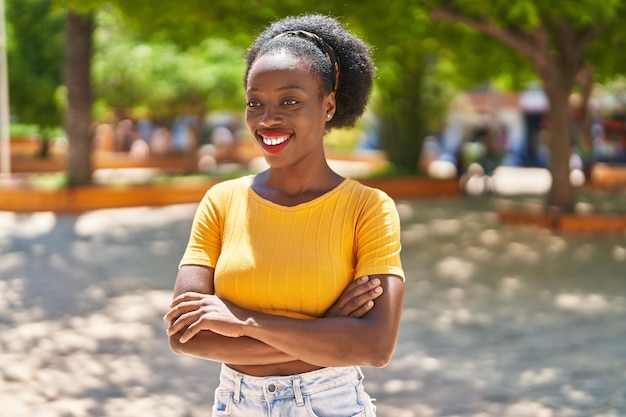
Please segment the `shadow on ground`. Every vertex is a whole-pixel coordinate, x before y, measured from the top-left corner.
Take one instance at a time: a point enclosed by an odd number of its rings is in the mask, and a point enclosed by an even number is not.
[[[407,294],[398,348],[391,364],[385,369],[366,369],[366,386],[378,403],[379,417],[451,417],[455,416],[554,417],[584,416],[611,417],[626,415],[626,345],[623,340],[626,329],[626,240],[624,236],[560,235],[544,229],[499,225],[489,198],[455,198],[425,201],[398,201],[403,233],[403,260],[407,276]],[[209,415],[219,367],[214,363],[172,355],[168,349],[161,318],[170,300],[176,266],[186,242],[195,205],[180,205],[157,208],[138,208],[96,211],[77,216],[56,216],[51,213],[20,215],[0,211],[0,417],[34,417],[133,416],[192,417]]]

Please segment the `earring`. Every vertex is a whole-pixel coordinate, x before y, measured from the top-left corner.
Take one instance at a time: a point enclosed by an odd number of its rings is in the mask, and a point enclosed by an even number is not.
[[[327,120],[329,120],[333,117],[332,116],[329,112],[326,116]]]

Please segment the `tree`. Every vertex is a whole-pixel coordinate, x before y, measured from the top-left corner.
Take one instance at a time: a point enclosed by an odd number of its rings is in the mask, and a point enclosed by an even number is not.
[[[203,39],[210,37],[225,37],[233,44],[246,47],[252,40],[270,21],[283,16],[311,12],[331,13],[348,23],[368,41],[373,44],[377,62],[382,71],[377,90],[380,98],[377,108],[381,120],[382,144],[393,163],[403,171],[415,172],[422,140],[428,131],[438,124],[443,116],[432,109],[442,109],[448,97],[444,89],[438,88],[437,78],[433,77],[436,61],[432,57],[437,44],[432,42],[421,43],[419,39],[426,38],[428,27],[428,18],[416,5],[416,0],[394,0],[392,4],[373,1],[365,2],[348,1],[339,3],[329,0],[321,0],[312,5],[303,5],[301,1],[264,1],[262,7],[227,1],[213,1],[208,8],[205,0],[171,1],[159,1],[158,8],[152,0],[56,0],[57,4],[74,14],[87,17],[105,5],[113,6],[122,13],[129,28],[145,41],[172,42],[184,48],[201,43]],[[74,148],[84,161],[89,160],[90,134],[83,132],[70,135],[70,148]],[[68,96],[71,89],[81,89],[85,92],[91,89],[85,78],[82,85],[75,83],[68,86]],[[70,183],[76,183],[71,179],[79,173],[70,171]],[[423,94],[426,84],[433,94]],[[439,115],[434,121],[425,116]],[[81,173],[83,179],[88,177],[87,173]],[[88,165],[84,164],[81,169],[87,169]]]
[[[529,0],[519,1],[489,0],[469,2],[451,0],[428,3],[432,19],[468,26],[499,41],[528,60],[542,83],[550,104],[547,118],[550,135],[550,157],[549,166],[553,181],[546,202],[548,206],[557,207],[564,211],[572,211],[576,201],[575,191],[569,180],[570,172],[569,162],[571,145],[569,98],[577,76],[587,61],[591,63],[591,43],[602,40],[606,49],[622,40],[620,29],[626,17],[626,9],[622,2],[616,1],[598,3],[592,0],[581,0],[575,3],[565,2],[558,3]]]
[[[62,82],[63,26],[63,16],[53,12],[49,0],[8,0],[7,5],[7,18],[9,29],[9,55],[8,59],[9,73],[9,87],[11,94],[11,110],[18,123],[38,125],[41,133],[44,137],[54,129],[62,125],[62,112],[57,99],[57,91]]]
[[[124,28],[124,22],[113,10],[100,11],[97,17],[98,25],[95,36],[96,50],[93,60],[93,71],[95,91],[99,101],[116,110],[119,115],[127,110],[139,109],[150,117],[169,126],[175,116],[186,113],[191,108],[198,110],[198,116],[201,121],[208,109],[239,110],[244,100],[241,76],[244,72],[243,49],[232,46],[226,39],[208,38],[200,41],[186,49],[170,41],[163,40],[147,42]]]
[[[548,204],[571,210],[575,201],[574,192],[569,182],[569,119],[567,100],[576,76],[600,35],[614,43],[619,36],[617,29],[624,16],[622,3],[614,0],[606,4],[598,4],[593,0],[582,0],[575,4],[545,4],[538,0],[519,0],[513,3],[503,0],[469,2],[458,0],[390,0],[384,3],[374,1],[358,2],[321,0],[305,8],[307,12],[333,13],[375,46],[375,53],[380,70],[379,87],[381,124],[384,129],[383,142],[393,161],[410,169],[416,165],[422,137],[437,123],[427,117],[433,108],[440,108],[445,101],[445,90],[437,87],[425,90],[442,60],[463,57],[464,38],[457,38],[443,47],[450,37],[437,38],[439,28],[431,25],[427,12],[436,20],[445,20],[474,28],[507,46],[528,60],[544,85],[551,103],[549,118],[552,135],[550,168],[553,175],[553,186],[548,198]],[[209,8],[204,0],[189,0],[185,2],[161,1],[156,8],[152,0],[110,0],[107,4],[112,4],[122,12],[130,28],[150,40],[170,40],[183,47],[199,43],[209,36],[225,36],[236,45],[247,46],[253,37],[271,20],[290,14],[297,14],[305,10],[300,0],[264,1],[262,6],[215,0]],[[103,5],[105,0],[56,0],[72,10],[92,12]],[[494,61],[493,42],[484,42],[485,54],[478,59],[488,63]],[[494,73],[485,67],[485,80]],[[475,71],[479,65],[468,67]]]
[[[67,105],[65,113],[65,122],[69,143],[68,165],[67,167],[69,185],[84,185],[91,181],[92,168],[91,163],[92,137],[92,110],[93,100],[91,70],[94,24],[95,13],[102,7],[116,6],[134,19],[128,22],[140,22],[146,27],[159,22],[162,15],[166,16],[165,21],[170,24],[170,31],[155,30],[155,36],[165,33],[187,42],[195,41],[200,42],[207,33],[206,23],[211,21],[212,12],[216,7],[207,7],[206,2],[200,0],[181,2],[172,0],[160,2],[156,8],[154,1],[138,0],[54,0],[58,9],[65,11],[66,20],[65,29],[65,83],[67,90]],[[182,24],[193,29],[189,31],[182,30],[181,22],[191,21],[191,25]],[[231,22],[236,20],[238,16],[231,16]],[[225,31],[233,29],[222,26]],[[251,16],[252,10],[247,15]],[[173,35],[177,33],[182,36]]]
[[[453,96],[454,89],[437,76],[440,61],[435,53],[439,44],[430,34],[431,25],[427,14],[417,6],[415,1],[399,0],[392,0],[385,2],[377,2],[373,1],[359,4],[340,3],[333,9],[340,15],[346,16],[346,23],[372,46],[375,60],[378,70],[375,99],[372,106],[379,121],[379,135],[381,147],[398,172],[414,174],[418,168],[418,162],[424,138],[430,133],[438,129],[444,118],[446,106]]]
[[[69,184],[72,186],[89,184],[91,180],[92,168],[91,160],[92,142],[92,109],[93,101],[91,83],[92,36],[94,28],[93,14],[82,15],[69,10],[66,15],[65,32],[66,36],[65,47],[65,83],[67,90],[67,106],[65,116],[65,126],[69,141],[67,169]]]
[[[436,75],[438,60],[433,59],[438,43],[428,35],[430,24],[428,17],[417,5],[416,0],[366,1],[343,1],[321,0],[311,4],[300,1],[264,1],[262,7],[253,7],[249,4],[225,1],[213,1],[210,8],[192,1],[180,5],[162,1],[159,8],[155,8],[150,0],[139,0],[127,2],[119,0],[118,5],[138,32],[148,34],[151,39],[172,39],[182,45],[197,42],[195,38],[204,34],[215,36],[225,36],[235,44],[245,47],[269,22],[287,15],[318,12],[335,15],[374,47],[375,59],[380,71],[377,81],[377,99],[373,106],[379,119],[381,144],[391,162],[403,172],[415,173],[423,139],[427,133],[439,125],[443,117],[443,109],[451,97],[450,88],[442,88]]]

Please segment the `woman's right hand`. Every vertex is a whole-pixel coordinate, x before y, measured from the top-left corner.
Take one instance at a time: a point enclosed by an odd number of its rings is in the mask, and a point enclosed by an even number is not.
[[[346,288],[335,303],[326,311],[324,317],[348,317],[361,318],[373,308],[375,299],[379,297],[383,292],[379,278],[371,279],[367,276],[363,276],[358,279],[351,282]]]

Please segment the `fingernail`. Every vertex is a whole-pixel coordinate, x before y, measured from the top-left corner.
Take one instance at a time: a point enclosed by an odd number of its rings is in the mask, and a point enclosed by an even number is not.
[[[380,280],[377,278],[373,280],[370,282],[374,285],[378,285],[380,284]]]
[[[368,276],[364,276],[360,278],[359,277],[359,282],[364,282],[368,280],[369,278]]]
[[[373,290],[377,293],[382,293],[383,290],[382,287],[377,287]]]

